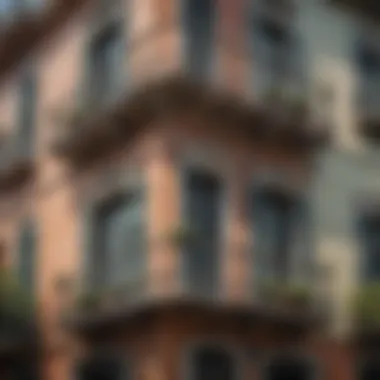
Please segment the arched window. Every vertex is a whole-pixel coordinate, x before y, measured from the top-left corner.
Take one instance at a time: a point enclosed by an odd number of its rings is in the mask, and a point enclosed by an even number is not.
[[[285,355],[274,358],[265,369],[263,379],[268,380],[314,380],[314,370],[310,362],[304,358],[294,357]]]
[[[236,364],[233,356],[226,350],[221,347],[201,347],[196,350],[193,353],[191,364],[191,380],[232,380],[236,378]]]

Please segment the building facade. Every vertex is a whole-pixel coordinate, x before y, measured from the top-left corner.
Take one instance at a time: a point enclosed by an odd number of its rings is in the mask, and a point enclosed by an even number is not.
[[[63,379],[183,378],[196,379],[337,379],[376,378],[376,347],[372,338],[376,337],[376,310],[366,305],[376,303],[378,232],[377,195],[379,188],[377,105],[377,77],[380,64],[377,36],[376,9],[335,1],[185,0],[45,1],[14,15],[2,28],[0,40],[0,126],[2,134],[0,186],[1,270],[19,280],[23,294],[4,280],[17,304],[17,319],[5,306],[0,345],[0,378],[24,378]],[[371,323],[369,332],[359,334],[351,300],[364,283],[368,288],[362,297],[375,296],[357,307]],[[34,303],[25,311],[25,297]]]

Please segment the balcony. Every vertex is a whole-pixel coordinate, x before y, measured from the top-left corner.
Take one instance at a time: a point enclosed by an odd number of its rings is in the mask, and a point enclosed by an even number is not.
[[[0,147],[0,193],[8,193],[16,190],[27,184],[32,178],[34,170],[34,162],[29,141],[16,135],[11,135],[4,138]]]
[[[157,27],[132,45],[128,54],[131,72],[126,75],[132,82],[121,82],[121,87],[114,91],[112,98],[104,102],[82,99],[68,102],[64,100],[60,101],[55,113],[54,123],[58,129],[52,145],[54,154],[68,162],[74,168],[82,167],[121,147],[138,131],[152,120],[164,115],[199,115],[211,121],[210,125],[217,124],[219,128],[233,129],[250,139],[260,139],[270,144],[279,144],[302,150],[311,149],[326,142],[328,127],[312,111],[309,103],[306,89],[299,90],[297,94],[288,90],[288,85],[284,79],[274,88],[266,89],[271,95],[257,100],[254,96],[246,96],[247,89],[246,78],[242,79],[240,92],[233,91],[229,73],[222,72],[216,77],[217,71],[199,67],[200,62],[211,62],[199,59],[194,63],[197,67],[190,67],[182,62],[182,42],[174,27]],[[218,48],[214,55],[223,55],[224,59],[242,66],[251,66],[249,53],[238,50],[220,41],[216,41]]]
[[[0,65],[0,74],[2,78],[6,76],[7,72],[19,62],[34,48],[46,38],[57,28],[61,27],[71,14],[81,6],[87,0],[54,0],[52,1],[46,1],[47,6],[42,3],[40,7],[18,7],[9,15],[3,15],[1,20],[0,29],[0,56],[2,57]]]
[[[222,284],[218,271],[206,271],[199,266],[203,263],[190,263],[192,252],[182,252],[182,248],[193,243],[194,235],[190,236],[182,231],[171,240],[180,250],[179,254],[186,263],[186,269],[176,269],[158,274],[152,274],[149,278],[141,276],[116,286],[109,286],[99,289],[89,286],[86,291],[76,290],[76,296],[70,297],[72,301],[66,305],[63,317],[65,325],[70,329],[84,335],[119,329],[133,321],[140,321],[163,312],[169,311],[211,315],[227,318],[235,323],[248,322],[248,326],[256,326],[256,323],[291,334],[301,334],[321,326],[325,313],[321,299],[310,279],[295,283],[288,281],[257,281],[251,286],[245,286],[241,279],[229,280],[228,284]],[[232,289],[239,289],[237,294],[224,289],[226,285]]]
[[[31,297],[19,287],[17,283],[6,273],[3,270],[0,274],[0,363],[12,358],[16,355],[25,355],[30,356],[32,352],[34,355],[38,337],[35,317],[34,315]]]
[[[323,320],[323,312],[315,297],[300,287],[288,287],[276,292],[268,290],[254,296],[252,300],[241,302],[231,302],[228,298],[221,295],[211,294],[208,288],[201,293],[197,291],[192,292],[190,287],[177,291],[169,290],[159,294],[153,285],[148,285],[146,280],[132,284],[127,284],[116,289],[102,292],[87,292],[80,295],[74,304],[67,308],[63,316],[64,325],[71,330],[83,335],[107,331],[114,331],[127,325],[132,321],[143,320],[157,314],[170,311],[192,313],[204,313],[228,318],[234,322],[247,321],[252,326],[258,323],[292,334],[302,333],[320,326]]]
[[[260,282],[255,287],[255,302],[256,306],[265,319],[273,321],[276,324],[282,326],[291,331],[293,329],[300,331],[313,327],[320,326],[326,316],[322,306],[322,297],[316,293],[315,287],[310,280],[305,280],[301,282],[295,282],[291,280],[274,280],[267,282]]]

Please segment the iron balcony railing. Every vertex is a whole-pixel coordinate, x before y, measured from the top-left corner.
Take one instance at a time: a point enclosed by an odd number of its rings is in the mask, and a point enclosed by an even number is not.
[[[145,273],[118,283],[95,287],[84,283],[82,287],[75,290],[76,295],[66,298],[71,300],[64,309],[64,314],[69,323],[79,326],[87,326],[105,323],[118,319],[122,316],[134,315],[136,311],[157,308],[167,305],[180,305],[203,308],[218,311],[233,312],[237,304],[240,313],[265,315],[280,321],[284,319],[288,321],[297,320],[313,321],[319,319],[323,314],[326,304],[322,294],[318,289],[318,279],[305,273],[303,277],[290,275],[286,281],[272,276],[268,282],[269,277],[257,276],[253,259],[252,267],[244,278],[227,279],[223,274],[223,264],[220,260],[222,256],[219,251],[218,258],[215,269],[207,281],[207,275],[201,262],[198,263],[198,270],[189,271],[190,266],[196,267],[189,262],[195,253],[186,248],[187,242],[176,242],[177,253],[180,257],[178,265],[174,270],[168,270],[158,273]],[[243,248],[240,243],[235,250],[241,251]],[[206,274],[201,277],[199,273]]]

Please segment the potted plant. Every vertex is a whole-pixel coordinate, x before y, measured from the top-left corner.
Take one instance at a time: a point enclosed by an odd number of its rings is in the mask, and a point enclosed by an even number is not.
[[[264,103],[269,106],[274,105],[272,104],[277,104],[281,103],[284,97],[284,90],[283,86],[277,84],[269,87],[266,91],[264,95]]]
[[[280,281],[273,281],[262,284],[262,295],[265,300],[269,300],[269,302],[273,302],[277,306],[289,308],[303,309],[309,306],[311,301],[312,296],[311,291],[309,287],[303,284],[292,283]]]
[[[298,88],[297,87],[285,84],[276,84],[278,85],[271,86],[266,93],[264,99],[266,103],[271,106],[275,105],[283,107],[287,110],[288,114],[294,117],[304,117],[307,112],[308,108],[308,101],[305,93]]]
[[[376,329],[380,328],[380,282],[371,283],[361,287],[355,296],[353,306],[356,323],[362,327],[371,329],[374,328]]]
[[[171,231],[170,231],[168,235],[168,239],[173,245],[178,246],[183,246],[191,243],[199,239],[200,235],[199,231],[196,231],[196,229],[190,226],[183,225],[175,228]]]
[[[287,301],[288,305],[297,308],[305,308],[309,306],[312,300],[312,296],[311,289],[307,286],[303,284],[289,284],[284,290],[285,294],[285,298]]]
[[[102,298],[100,292],[92,291],[82,293],[77,300],[77,304],[79,308],[85,311],[91,311],[98,310],[102,305]]]
[[[30,321],[33,317],[34,306],[34,301],[30,294],[21,287],[20,285],[10,273],[3,271],[0,274],[0,312],[6,315],[10,318],[14,320],[26,322]]]

